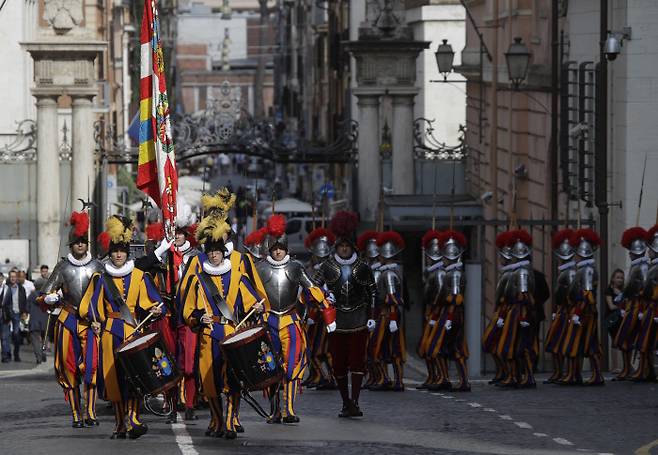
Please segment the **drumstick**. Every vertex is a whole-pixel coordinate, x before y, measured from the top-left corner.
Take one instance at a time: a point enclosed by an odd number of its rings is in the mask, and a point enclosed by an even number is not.
[[[252,309],[235,328],[236,332],[244,322],[246,322],[256,310],[255,305]],[[263,298],[262,300],[257,303],[261,304],[265,301],[264,300]]]
[[[134,333],[138,332],[143,325],[151,319],[151,316],[152,318],[154,314],[153,313],[149,313],[143,321],[139,323],[137,327],[135,329]],[[164,303],[165,302],[161,302],[156,308],[161,308]]]

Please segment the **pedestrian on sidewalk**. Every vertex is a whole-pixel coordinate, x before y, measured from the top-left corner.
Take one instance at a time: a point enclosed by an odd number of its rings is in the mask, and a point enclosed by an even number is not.
[[[46,354],[44,350],[43,338],[46,334],[48,315],[36,301],[37,293],[35,292],[30,295],[27,299],[27,311],[29,314],[29,330],[31,342],[36,360],[36,363],[39,364],[46,361]]]
[[[14,361],[19,362],[20,358],[19,352],[21,343],[20,328],[20,324],[21,316],[26,316],[27,312],[26,291],[18,282],[18,273],[16,269],[9,272],[7,287],[4,293],[2,301],[1,324],[0,336],[2,341],[2,362],[5,363],[11,361],[11,344],[13,344]]]

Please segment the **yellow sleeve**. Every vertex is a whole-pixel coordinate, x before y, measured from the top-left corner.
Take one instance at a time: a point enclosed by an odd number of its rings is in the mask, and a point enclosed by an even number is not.
[[[90,321],[103,322],[106,320],[104,300],[104,289],[102,285],[101,274],[95,273],[92,277],[82,298],[79,308],[79,312],[81,319]]]
[[[143,310],[147,311],[154,307],[158,305],[160,300],[154,285],[152,281],[150,283],[146,281],[151,279],[149,275],[144,274],[140,283],[139,294],[137,305]]]
[[[321,288],[320,288],[316,286],[313,286],[308,288],[308,290],[314,300],[325,307],[329,306],[327,302],[326,301],[325,295]]]
[[[205,309],[203,305],[203,296],[198,293],[204,292],[199,285],[198,278],[194,275],[189,277],[190,282],[189,289],[186,295],[183,304],[183,319],[187,326],[194,326],[198,324],[197,318],[195,314],[195,310],[202,310],[205,314]],[[201,309],[199,306],[201,303]]]

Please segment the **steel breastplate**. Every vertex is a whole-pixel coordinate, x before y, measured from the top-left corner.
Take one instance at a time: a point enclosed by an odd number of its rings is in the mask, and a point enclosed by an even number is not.
[[[73,265],[69,261],[65,259],[60,270],[62,283],[62,291],[65,301],[77,309],[84,294],[94,273],[103,271],[102,263],[94,259],[84,266]]]
[[[290,263],[280,266],[273,265],[266,261],[262,261],[257,265],[257,269],[260,276],[270,304],[270,309],[279,313],[287,312],[295,308],[298,294],[299,283],[291,279],[290,267]]]

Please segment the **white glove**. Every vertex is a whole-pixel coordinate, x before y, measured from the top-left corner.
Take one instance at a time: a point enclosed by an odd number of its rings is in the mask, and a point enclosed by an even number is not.
[[[638,320],[641,321],[643,320],[644,316],[645,315],[641,312],[639,312],[638,315]]]
[[[46,304],[54,304],[58,302],[60,298],[58,294],[57,293],[53,293],[45,296],[44,300]]]
[[[654,317],[654,319],[653,317],[654,323],[658,324],[658,317]]]
[[[396,332],[398,330],[398,326],[396,321],[395,320],[391,320],[389,323],[389,331],[392,333]]]
[[[160,262],[163,262],[163,257],[165,252],[169,250],[174,240],[167,240],[166,238],[161,241],[161,242],[159,246],[155,249],[154,253],[157,258]]]
[[[327,329],[327,332],[330,333],[334,332],[336,329],[336,323],[335,321],[326,326]]]
[[[310,326],[316,323],[315,322],[312,318],[308,317],[310,318],[307,318],[307,325]]]
[[[373,331],[374,331],[376,327],[376,323],[375,320],[371,319],[370,318],[367,322],[367,329],[372,332]]]
[[[625,317],[626,313],[627,312],[623,309],[621,309],[620,312],[620,314],[622,318]]]
[[[504,325],[504,320],[503,318],[499,318],[496,323],[496,324],[498,328],[502,328]]]
[[[551,317],[552,319],[553,322],[556,318],[556,313],[552,313]]]
[[[328,301],[333,304],[337,303],[336,302],[336,299],[334,294],[330,292],[326,299]]]
[[[432,326],[436,325],[436,323],[437,321],[433,319],[430,319],[428,322],[429,326],[434,327]]]
[[[573,315],[571,319],[574,324],[579,325],[581,324],[580,319],[581,318],[577,315]]]
[[[520,321],[520,326],[524,328],[528,327],[529,325],[530,327],[530,323],[526,321]]]
[[[447,331],[451,330],[452,326],[452,321],[450,320],[446,320],[444,326]]]

